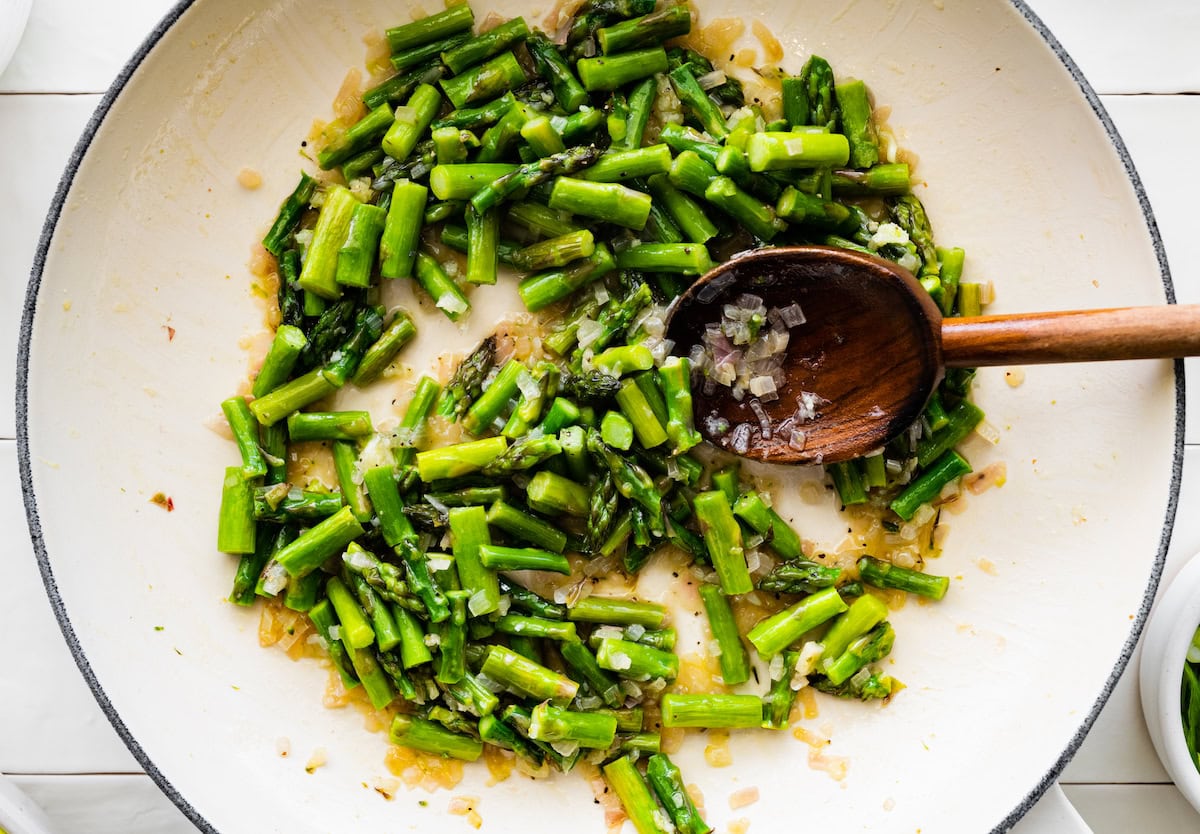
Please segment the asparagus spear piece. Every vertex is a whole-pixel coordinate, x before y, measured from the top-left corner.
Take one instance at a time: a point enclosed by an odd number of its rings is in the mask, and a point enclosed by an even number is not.
[[[641,17],[625,20],[597,30],[596,37],[601,49],[605,55],[627,51],[633,49],[662,43],[671,38],[690,33],[692,21],[690,11],[686,5],[669,6]]]
[[[371,645],[375,640],[375,633],[366,615],[350,591],[338,577],[330,577],[326,584],[326,592],[341,624],[341,638],[348,649],[362,649]]]
[[[295,442],[318,440],[357,440],[370,435],[373,431],[370,414],[366,411],[344,411],[340,412],[296,412],[287,418],[288,437]]]
[[[304,290],[325,299],[335,300],[341,296],[342,291],[335,278],[338,253],[346,237],[354,210],[360,203],[347,188],[337,185],[329,185],[326,190],[324,202],[321,207],[298,281],[298,285]]]
[[[938,600],[943,598],[949,586],[949,578],[945,576],[938,576],[900,567],[865,555],[859,560],[858,567],[862,581],[876,587],[901,590],[931,599]]]
[[[723,139],[729,132],[724,115],[700,85],[688,66],[681,66],[669,72],[669,78],[679,98],[688,108],[707,133],[718,140]]]
[[[470,441],[417,453],[416,462],[421,480],[427,483],[467,475],[482,469],[486,464],[503,454],[507,447],[508,440],[501,436],[474,441]]]
[[[515,507],[502,501],[495,501],[487,511],[487,520],[490,525],[497,527],[510,535],[521,539],[535,546],[557,553],[562,553],[567,543],[567,535],[549,523],[519,510]]]
[[[558,515],[565,514],[585,519],[589,515],[590,499],[587,487],[566,478],[548,470],[543,470],[536,473],[527,486],[527,498],[530,508],[549,515]]]
[[[666,621],[667,611],[663,606],[649,602],[589,596],[579,600],[569,608],[568,617],[574,621],[626,626],[641,626],[647,629],[660,629]]]
[[[452,321],[458,321],[470,308],[470,303],[466,296],[437,260],[423,252],[418,252],[416,256],[415,271],[416,280],[434,300],[437,307]]]
[[[587,749],[606,749],[612,745],[616,731],[616,720],[613,716],[592,712],[578,712],[565,709],[543,702],[532,709],[530,736],[534,739],[551,743],[573,743]]]
[[[286,246],[287,242],[298,225],[303,214],[308,208],[317,186],[316,180],[303,171],[297,186],[282,204],[276,219],[262,242],[265,249],[276,257],[280,257]]]
[[[659,809],[648,787],[629,757],[622,756],[604,766],[603,771],[606,780],[620,799],[626,813],[638,834],[668,834],[668,821]]]
[[[507,614],[495,620],[494,625],[497,632],[505,634],[575,643],[579,640],[574,623],[570,623],[537,617]]]
[[[442,416],[456,419],[464,415],[482,391],[482,384],[494,365],[496,342],[494,335],[485,339],[459,364],[438,401],[438,413]]]
[[[518,393],[521,374],[528,372],[522,363],[513,358],[506,362],[487,389],[467,409],[463,422],[464,428],[473,435],[478,435],[490,428],[502,415],[509,403]]]
[[[505,578],[500,579],[501,592],[509,596],[512,607],[531,615],[544,619],[563,620],[567,618],[568,610],[565,606],[545,599],[539,595]]]
[[[322,170],[328,170],[341,164],[370,147],[388,128],[392,123],[394,116],[391,106],[385,101],[372,109],[361,119],[349,127],[331,143],[318,152],[318,163]]]
[[[474,108],[463,108],[457,109],[431,123],[431,129],[436,130],[446,128],[454,128],[473,131],[496,122],[517,104],[514,95],[510,92],[494,100]]]
[[[579,685],[572,680],[526,658],[503,646],[494,645],[489,648],[481,668],[482,673],[522,697],[566,703],[575,697]]]
[[[677,224],[687,239],[694,243],[703,244],[715,237],[718,231],[715,225],[708,219],[700,205],[673,184],[668,175],[661,174],[650,177],[648,186],[655,201],[662,204]]]
[[[398,180],[393,184],[392,197],[380,242],[379,257],[381,275],[388,279],[411,277],[417,253],[419,235],[428,195],[427,187],[407,180]]]
[[[454,48],[442,53],[442,60],[453,73],[460,74],[470,67],[509,49],[529,37],[530,31],[523,17],[517,17],[502,23],[485,33],[479,35]]]
[[[798,93],[803,96],[805,118],[803,124],[825,127],[831,131],[836,127],[839,117],[836,105],[833,71],[827,61],[819,56],[813,54],[805,63],[799,76]]]
[[[605,413],[601,423],[601,437],[604,442],[611,447],[623,451],[627,451],[633,446],[634,432],[632,423],[621,413],[609,411]]]
[[[447,73],[447,69],[440,60],[432,60],[407,72],[396,74],[364,92],[361,100],[366,107],[374,109],[385,103],[398,104],[407,99],[420,84],[435,84]]]
[[[220,404],[242,458],[241,475],[248,480],[265,476],[268,470],[267,462],[259,445],[259,427],[244,398],[239,396],[227,399]]]
[[[287,381],[307,341],[301,329],[293,325],[283,324],[277,328],[275,336],[252,387],[252,394],[256,397],[263,397]]]
[[[366,351],[351,380],[357,387],[363,387],[376,379],[383,370],[388,366],[403,347],[416,336],[416,328],[411,318],[405,310],[398,310],[380,337]]]
[[[596,246],[591,256],[580,259],[564,267],[540,272],[523,279],[518,286],[518,292],[529,312],[537,312],[565,298],[585,286],[603,277],[617,267],[608,246],[601,244]]]
[[[826,588],[802,599],[792,606],[760,622],[747,634],[747,638],[764,658],[780,653],[806,632],[848,609],[835,588]]]
[[[457,571],[464,590],[469,593],[468,607],[472,616],[480,616],[498,610],[500,591],[495,571],[484,560],[482,552],[491,542],[486,516],[486,511],[482,506],[452,508],[449,512],[449,522]]]
[[[603,669],[614,672],[623,677],[639,680],[649,680],[655,678],[661,678],[671,681],[679,675],[679,659],[674,653],[661,650],[645,644],[608,638],[601,640],[596,652],[597,664]]]
[[[347,570],[363,578],[375,591],[383,599],[406,607],[410,602],[409,590],[402,577],[401,570],[394,565],[380,561],[373,553],[364,549],[355,542],[350,542],[342,556],[342,563]]]
[[[343,507],[339,511],[303,533],[294,541],[278,551],[274,559],[292,576],[303,576],[313,571],[329,558],[339,553],[353,540],[363,534],[364,530],[349,507]]]
[[[765,241],[770,241],[780,232],[786,230],[786,223],[779,219],[773,207],[763,203],[741,189],[729,177],[719,176],[710,181],[703,192],[703,196],[707,201],[738,221],[757,237]]]
[[[359,523],[369,523],[373,515],[371,505],[360,482],[356,482],[356,471],[358,460],[358,450],[356,444],[349,441],[338,440],[333,442],[331,451],[343,501],[351,510]]]
[[[660,46],[622,53],[617,55],[580,59],[575,65],[584,88],[589,92],[615,90],[629,83],[667,70],[668,62],[665,50]]]
[[[608,120],[608,128],[611,140],[611,147],[615,149],[634,149],[641,148],[645,132],[657,93],[657,85],[654,78],[647,78],[639,82],[629,94],[623,116],[610,116]]]
[[[649,146],[625,149],[609,150],[599,156],[596,162],[580,175],[583,179],[595,182],[615,182],[668,173],[672,163],[671,149],[664,143]]]
[[[654,364],[653,354],[643,344],[614,346],[598,354],[593,359],[593,367],[600,372],[616,377],[620,377],[633,372],[649,370]]]
[[[511,51],[506,51],[475,67],[459,75],[439,81],[443,91],[457,109],[473,103],[490,99],[523,85],[529,79]]]
[[[802,545],[799,537],[791,527],[781,516],[765,503],[761,495],[752,490],[741,495],[733,506],[733,513],[758,533],[770,536],[769,543],[772,549],[784,559],[793,560],[802,557]]]
[[[466,279],[470,284],[495,284],[497,279],[498,251],[500,228],[500,212],[493,208],[481,212],[472,205],[467,206],[465,215],[468,235]]]
[[[580,230],[535,243],[521,249],[512,255],[511,262],[514,267],[524,271],[534,271],[566,266],[576,260],[588,257],[595,251],[594,234],[587,230]]]
[[[709,834],[713,829],[703,820],[693,802],[684,784],[680,770],[665,754],[656,753],[648,758],[646,771],[647,779],[661,803],[666,810],[679,834]]]
[[[439,723],[413,715],[398,714],[393,719],[388,737],[392,743],[424,752],[431,753],[467,761],[476,761],[482,753],[482,741],[449,730]]]
[[[562,176],[555,179],[548,204],[550,208],[570,212],[574,214],[600,219],[635,230],[643,229],[649,214],[652,199],[650,195],[642,193],[616,183],[602,183]]]
[[[239,467],[227,467],[225,471],[220,508],[218,519],[217,549],[222,552],[234,554],[251,554],[255,553],[256,533],[253,485],[245,479],[243,469]]]
[[[697,519],[712,563],[719,577],[722,590],[729,595],[748,593],[753,589],[753,583],[746,565],[742,544],[741,531],[733,515],[726,494],[720,491],[709,491],[697,495],[693,503]]]
[[[476,192],[471,198],[471,203],[477,212],[486,212],[507,200],[553,178],[579,171],[594,163],[600,156],[600,152],[592,145],[582,145],[555,153],[525,164],[513,171],[500,176]],[[552,199],[550,208],[561,208],[554,205]],[[569,206],[560,206],[572,211]]]
[[[653,243],[634,246],[620,252],[615,256],[618,268],[638,270],[645,272],[669,272],[690,275],[701,275],[713,269],[713,263],[706,248],[702,245],[687,243]]]
[[[548,79],[558,105],[569,114],[577,111],[589,99],[586,91],[554,44],[542,32],[536,32],[527,40],[526,45],[538,73]]]
[[[394,53],[413,48],[447,37],[456,33],[470,30],[474,24],[474,14],[468,3],[451,6],[443,11],[399,26],[389,28],[385,33],[390,49]]]
[[[338,672],[344,687],[349,690],[359,684],[344,645],[339,638],[335,638],[333,629],[340,626],[329,600],[324,599],[314,605],[307,613],[321,639],[334,667]]]
[[[609,675],[600,667],[593,653],[579,641],[569,641],[562,644],[559,652],[572,675],[585,683],[610,707],[618,707],[623,703],[624,697],[616,680]]]
[[[439,200],[468,200],[478,191],[496,179],[517,169],[515,164],[487,161],[450,165],[437,165],[430,171],[429,187]],[[480,157],[487,148],[487,133],[485,135]],[[502,124],[513,111],[501,120]]]
[[[724,683],[731,686],[743,683],[749,679],[750,675],[749,657],[741,641],[731,607],[727,598],[716,585],[701,584],[699,589],[712,633],[720,649],[719,661]]]
[[[788,720],[797,695],[797,690],[793,689],[791,683],[800,658],[800,652],[788,651],[783,653],[783,661],[779,676],[771,681],[770,689],[763,699],[763,728],[780,730],[788,727]]]
[[[951,450],[945,452],[927,468],[924,472],[908,485],[900,495],[891,502],[890,509],[906,521],[910,520],[922,504],[928,503],[937,497],[945,486],[956,479],[972,471],[969,463],[955,451]]]
[[[759,581],[758,586],[761,590],[780,593],[802,594],[807,595],[835,585],[841,574],[841,569],[828,567],[803,559],[798,559],[781,563]]]
[[[482,545],[480,549],[480,559],[485,567],[498,571],[537,570],[569,575],[571,571],[566,557],[557,553],[529,548],[514,548],[495,545]]]
[[[696,694],[668,693],[663,695],[661,702],[663,727],[744,728],[759,727],[762,721],[762,700],[754,695],[722,694]]]
[[[823,670],[830,684],[840,686],[872,663],[877,662],[889,654],[894,643],[895,634],[891,624],[883,622],[868,632],[851,641],[840,656],[826,660],[823,664]]]
[[[836,100],[842,123],[842,129],[848,141],[850,149],[850,165],[854,168],[868,168],[879,162],[879,149],[872,119],[872,110],[865,85],[861,80],[854,79],[844,81],[835,85]]]

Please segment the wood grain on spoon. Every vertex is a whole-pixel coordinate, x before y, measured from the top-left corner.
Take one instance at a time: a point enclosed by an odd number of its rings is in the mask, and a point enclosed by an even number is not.
[[[850,250],[813,246],[760,249],[737,257],[704,275],[672,304],[666,332],[681,356],[700,342],[707,325],[721,321],[723,307],[745,292],[761,297],[768,308],[800,304],[806,321],[791,329],[783,367],[785,379],[774,401],[754,400],[766,416],[766,431],[748,396],[738,402],[726,386],[695,386],[693,393],[697,426],[711,443],[745,457],[777,463],[832,463],[859,457],[879,449],[918,420],[946,368],[1200,356],[1200,305],[1052,312],[943,320],[937,305],[911,274],[890,261]],[[819,403],[816,414],[797,417],[799,403],[805,394]],[[749,428],[750,439],[745,451],[733,448],[733,438],[742,424]],[[791,442],[791,427],[803,432],[802,448]],[[729,431],[715,431],[719,418],[728,421]]]

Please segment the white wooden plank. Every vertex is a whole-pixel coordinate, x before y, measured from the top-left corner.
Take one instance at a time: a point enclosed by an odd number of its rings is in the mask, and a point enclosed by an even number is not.
[[[1196,223],[1192,196],[1200,191],[1200,172],[1186,162],[1194,153],[1194,138],[1200,131],[1200,96],[1106,96],[1102,100],[1129,149],[1150,201],[1165,245],[1179,303],[1200,303],[1200,252],[1196,246]],[[1185,435],[1188,443],[1200,443],[1200,408],[1192,407],[1189,411]],[[1200,381],[1200,359],[1187,360],[1187,378]],[[1195,7],[1200,15],[1200,2]]]
[[[15,442],[3,441],[0,446],[0,530],[7,531],[8,545],[4,550],[4,581],[0,583],[0,609],[6,612],[5,620],[18,631],[0,644],[0,704],[0,772],[116,772],[141,770],[98,707],[68,651],[44,591],[28,537],[17,473]]]
[[[1200,91],[1200,65],[1194,59],[1194,36],[1200,29],[1200,5],[1192,0],[1146,0],[1134,3],[1123,0],[1027,0],[1028,4],[1051,30],[1100,93],[1175,93]]]
[[[14,775],[11,779],[44,810],[57,831],[69,834],[195,834],[195,828],[146,775],[92,775],[84,776]]]
[[[38,0],[33,5],[26,30],[9,66],[0,77],[0,92],[100,92],[106,89],[141,42],[174,4],[173,0],[125,0],[113,3],[90,3],[77,0]]]
[[[1067,785],[1063,786],[1067,797],[1096,834],[1193,834],[1200,829],[1200,816],[1173,785]]]
[[[4,222],[0,224],[0,390],[14,390],[17,338],[28,278],[45,216],[70,153],[99,100],[98,95],[80,96],[0,96],[0,119],[7,143],[22,151],[0,156],[0,181],[6,183],[7,195]],[[0,412],[0,438],[15,437],[14,414],[9,407]]]

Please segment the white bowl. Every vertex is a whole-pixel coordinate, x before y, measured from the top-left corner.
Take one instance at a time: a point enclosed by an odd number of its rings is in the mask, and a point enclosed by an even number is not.
[[[1171,582],[1154,609],[1146,629],[1139,671],[1142,706],[1151,739],[1163,765],[1178,788],[1195,808],[1200,812],[1200,771],[1190,756],[1182,732],[1181,709],[1181,685],[1186,654],[1200,620],[1200,554],[1196,554]]]
[[[0,0],[0,72],[4,71],[16,50],[24,31],[32,5],[32,0]]]

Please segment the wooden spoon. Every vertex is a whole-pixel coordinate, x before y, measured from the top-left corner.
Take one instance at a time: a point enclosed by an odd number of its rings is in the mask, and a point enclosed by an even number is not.
[[[767,248],[740,255],[704,275],[672,303],[667,320],[667,338],[675,341],[675,353],[684,356],[699,342],[707,324],[721,321],[723,307],[745,292],[761,297],[768,309],[799,304],[807,321],[791,329],[784,369],[786,380],[774,401],[758,400],[772,428],[764,433],[749,394],[739,403],[726,386],[692,386],[697,427],[712,444],[745,457],[771,462],[804,464],[840,462],[873,452],[917,421],[947,368],[1200,356],[1200,305],[1109,309],[947,319],[910,272],[887,260],[844,249],[812,246]],[[814,418],[797,422],[795,417],[802,395],[817,404]],[[742,423],[750,425],[749,441],[734,442]],[[728,421],[729,430],[718,433],[718,417]],[[803,433],[802,449],[792,434],[792,427]]]

